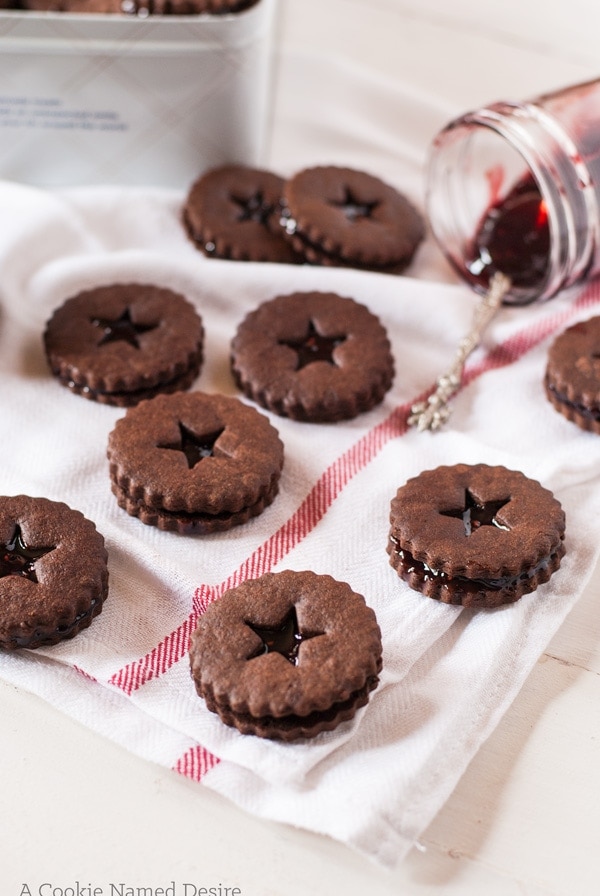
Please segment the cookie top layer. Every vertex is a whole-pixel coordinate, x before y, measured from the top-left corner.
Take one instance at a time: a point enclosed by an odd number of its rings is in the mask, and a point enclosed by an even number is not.
[[[183,210],[184,224],[190,237],[207,255],[235,260],[264,261],[287,263],[298,262],[298,257],[282,234],[279,222],[284,181],[276,174],[260,169],[234,165],[212,169],[203,174],[190,188]]]
[[[386,330],[377,317],[365,305],[333,293],[309,292],[278,296],[249,313],[239,326],[231,346],[232,371],[238,385],[248,396],[273,412],[299,420],[328,422],[353,417],[379,403],[393,381],[394,363]]]
[[[299,172],[286,182],[283,200],[284,208],[282,218],[286,235],[298,253],[302,253],[309,262],[328,265],[341,265],[393,273],[403,270],[411,260],[417,247],[424,237],[424,223],[421,216],[404,195],[378,178],[364,172],[342,167],[316,166]]]
[[[333,704],[342,703],[376,677],[381,667],[381,636],[374,612],[350,586],[329,576],[306,571],[285,571],[250,580],[227,592],[206,611],[192,637],[190,654],[192,674],[200,693],[234,713],[248,714],[254,718],[284,719],[288,716],[305,717],[314,712],[326,712]],[[277,634],[287,627],[296,631],[287,644],[277,643]]]
[[[399,488],[391,503],[390,520],[390,536],[398,548],[409,551],[414,559],[450,577],[460,576],[476,579],[498,578],[515,575],[535,567],[558,550],[565,533],[565,515],[559,502],[548,489],[521,473],[497,466],[457,464],[423,472]]]
[[[548,352],[545,383],[548,396],[559,410],[576,422],[582,427],[600,433],[600,316],[595,316],[588,320],[577,323],[567,329],[556,338]]]
[[[54,375],[76,392],[99,401],[119,405],[133,403],[153,392],[179,385],[180,377],[194,378],[198,374],[202,359],[204,331],[202,321],[192,304],[183,296],[168,289],[150,284],[127,283],[107,285],[85,291],[67,300],[53,313],[46,326],[43,339],[48,363]]]
[[[283,465],[283,445],[276,430],[264,415],[235,398],[195,391],[157,396],[130,409],[116,424],[109,437],[108,452],[111,476],[116,485],[131,497],[143,501],[147,507],[187,513],[235,513],[257,502],[271,491],[274,480],[278,479]]]
[[[108,590],[107,554],[103,538],[92,522],[63,503],[41,498],[19,495],[0,497],[0,646],[6,649],[46,646],[72,636],[95,615],[100,611]]]

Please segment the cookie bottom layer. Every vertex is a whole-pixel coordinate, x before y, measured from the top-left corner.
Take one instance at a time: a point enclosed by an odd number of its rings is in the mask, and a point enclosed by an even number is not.
[[[106,404],[118,407],[129,407],[137,404],[143,400],[149,399],[159,394],[171,393],[188,390],[199,374],[201,365],[201,359],[189,369],[171,380],[160,382],[149,388],[125,390],[112,392],[95,390],[84,383],[77,383],[70,379],[66,379],[56,376],[60,384],[76,394],[101,404]]]
[[[285,232],[292,248],[309,263],[313,265],[329,267],[341,267],[390,274],[398,274],[403,273],[412,261],[416,252],[417,245],[406,255],[384,262],[361,258],[345,257],[340,248],[339,252],[328,251],[321,245],[311,240],[291,223]]]
[[[555,409],[566,418],[577,425],[584,430],[600,434],[600,407],[596,406],[587,407],[582,404],[571,401],[567,396],[559,392],[547,378],[544,384],[547,397]]]
[[[230,707],[216,703],[210,693],[204,693],[197,689],[199,694],[205,701],[208,709],[217,714],[225,724],[238,730],[243,734],[251,734],[259,737],[287,742],[304,738],[312,738],[325,731],[333,730],[342,722],[351,720],[359,709],[368,703],[370,693],[378,684],[378,676],[369,677],[364,686],[353,694],[345,701],[332,704],[327,710],[313,712],[304,717],[296,715],[254,717],[248,713],[234,712]]]
[[[225,531],[237,525],[244,524],[254,517],[259,515],[273,502],[279,491],[279,476],[265,493],[254,504],[247,506],[236,512],[224,512],[216,514],[205,513],[200,510],[194,513],[182,511],[169,511],[162,508],[151,507],[132,498],[112,482],[111,488],[120,507],[130,515],[138,518],[144,524],[154,526],[165,531],[202,535]]]
[[[269,388],[256,389],[251,381],[243,378],[237,370],[233,370],[234,379],[239,389],[251,400],[279,416],[300,422],[313,423],[332,423],[352,419],[377,407],[383,400],[393,381],[392,373],[384,377],[367,392],[356,394],[346,399],[338,395],[336,402],[331,401],[331,396],[327,394],[330,404],[302,402],[299,390],[290,390],[283,400],[275,400],[271,397]]]
[[[390,536],[387,547],[390,563],[398,574],[412,589],[441,602],[469,607],[492,608],[515,602],[524,595],[533,591],[540,585],[548,581],[553,573],[558,569],[565,552],[565,547],[562,541],[554,552],[535,567],[508,577],[471,579],[464,576],[451,576],[446,573],[431,569],[425,563],[418,561],[407,551],[400,548],[394,538]]]
[[[16,634],[0,641],[0,649],[10,650],[17,649],[34,649],[42,647],[52,646],[60,642],[74,638],[79,632],[90,626],[93,619],[101,613],[104,601],[108,593],[108,576],[106,576],[103,592],[97,597],[93,599],[88,609],[75,617],[69,624],[59,625],[54,629],[47,629],[37,628],[25,636]]]

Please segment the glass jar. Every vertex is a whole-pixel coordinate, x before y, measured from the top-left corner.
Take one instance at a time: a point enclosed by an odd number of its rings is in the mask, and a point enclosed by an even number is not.
[[[430,225],[440,247],[456,271],[478,292],[486,292],[492,273],[499,270],[511,279],[511,287],[503,301],[509,304],[521,304],[548,299],[569,286],[600,273],[600,80],[594,80],[522,102],[499,102],[451,121],[433,140],[428,166],[426,204]]]

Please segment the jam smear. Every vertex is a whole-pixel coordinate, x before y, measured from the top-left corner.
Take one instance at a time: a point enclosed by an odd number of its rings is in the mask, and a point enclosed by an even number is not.
[[[295,369],[299,370],[316,361],[324,361],[336,367],[332,352],[347,339],[345,335],[329,336],[324,336],[319,333],[311,319],[306,335],[298,340],[280,340],[279,344],[284,345],[294,350],[297,355],[297,365]]]
[[[17,523],[10,541],[0,545],[0,578],[12,575],[23,577],[35,583],[38,582],[35,566],[35,562],[46,554],[53,550],[55,546],[51,546],[35,548],[27,545],[23,539],[20,527]]]
[[[262,641],[262,646],[251,658],[271,652],[276,652],[280,654],[293,665],[298,664],[300,646],[304,641],[323,634],[322,632],[301,632],[299,628],[295,606],[293,606],[280,626],[274,628],[258,626],[250,622],[245,623],[257,634]]]
[[[467,261],[467,268],[476,280],[488,282],[496,271],[508,276],[515,288],[531,288],[543,282],[548,270],[550,250],[550,232],[546,205],[533,177],[528,174],[519,181],[507,194],[496,201],[488,208],[476,232]]]

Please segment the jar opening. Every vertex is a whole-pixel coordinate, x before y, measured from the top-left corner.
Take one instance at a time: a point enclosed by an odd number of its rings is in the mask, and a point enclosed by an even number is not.
[[[590,191],[594,188],[582,161],[578,161],[570,138],[553,118],[535,104],[500,103],[452,122],[436,137],[430,154],[426,201],[431,229],[444,254],[461,277],[477,292],[487,292],[492,275],[498,271],[511,278],[512,286],[504,301],[508,304],[523,304],[547,299],[587,274],[596,234],[590,224]]]
[[[550,262],[550,230],[547,205],[533,176],[528,173],[487,208],[474,234],[470,246],[465,247],[465,265],[470,274],[487,289],[492,276],[497,272],[505,274],[511,281],[513,290],[531,290],[537,293],[543,288]]]

